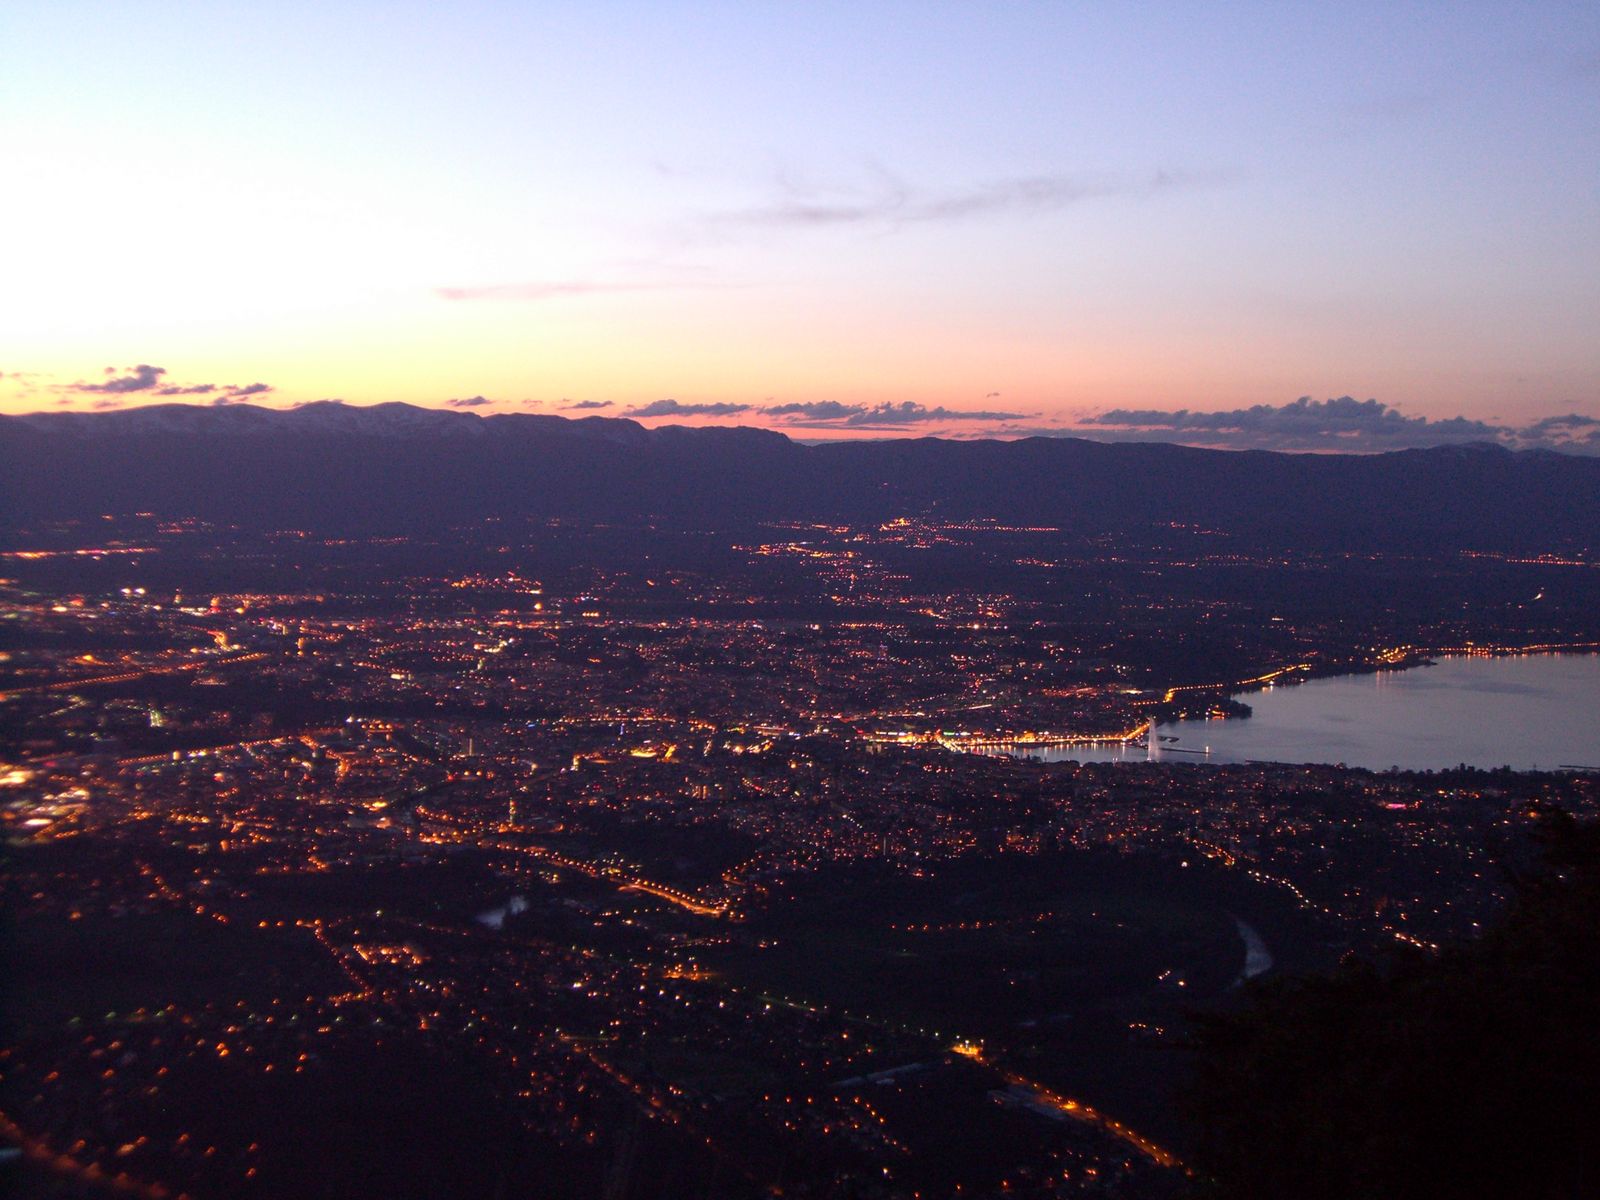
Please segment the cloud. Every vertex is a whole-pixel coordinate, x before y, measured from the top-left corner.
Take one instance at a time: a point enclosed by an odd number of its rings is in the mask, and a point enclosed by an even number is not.
[[[969,421],[1003,421],[1021,419],[1027,414],[1010,412],[961,410],[939,406],[930,408],[914,401],[884,402],[876,405],[848,404],[834,401],[788,403],[758,408],[763,414],[784,419],[783,423],[812,428],[892,428],[916,424]]]
[[[669,398],[655,401],[627,410],[628,416],[648,418],[667,416],[730,416],[752,411],[752,405],[726,402],[710,403],[682,403],[674,399]]]
[[[1527,448],[1538,448],[1600,455],[1600,418],[1575,413],[1545,418],[1514,431],[1513,438],[1517,445]]]
[[[1567,415],[1544,418],[1520,430],[1521,436],[1532,440],[1563,440],[1570,439],[1592,441],[1600,434],[1600,418],[1573,413]]]
[[[913,401],[887,402],[871,405],[830,400],[773,404],[753,404],[730,402],[708,403],[685,403],[672,399],[663,399],[626,410],[627,416],[645,418],[682,416],[719,417],[749,414],[772,419],[777,424],[802,428],[889,429],[919,424],[978,421],[1007,421],[1020,419],[1027,414],[997,411],[975,411],[926,406]],[[570,408],[605,407],[610,402],[587,402]]]
[[[158,386],[161,376],[166,374],[166,369],[143,363],[129,369],[127,374],[118,376],[115,368],[106,367],[106,374],[113,377],[99,383],[80,382],[67,386],[72,390],[89,393],[121,394],[152,389]]]
[[[470,397],[449,399],[445,402],[450,408],[464,409],[481,407],[493,404],[493,402],[481,395],[475,395]]]
[[[247,385],[224,385],[220,388],[221,394],[216,396],[211,402],[213,406],[225,406],[231,404],[244,402],[249,397],[271,392],[275,390],[269,385],[260,382]],[[207,384],[202,387],[187,389],[191,392],[209,392],[218,390],[216,386]]]
[[[857,416],[867,411],[867,406],[856,404],[848,404],[836,401],[817,401],[813,402],[794,402],[766,406],[761,410],[768,415],[781,417],[794,416],[816,421],[841,421]]]
[[[1026,215],[1055,212],[1087,200],[1121,196],[1146,196],[1219,182],[1224,176],[1159,171],[1138,178],[1095,178],[1065,174],[1030,176],[995,181],[961,189],[939,190],[916,187],[887,175],[876,189],[827,190],[807,188],[780,180],[784,196],[773,202],[711,215],[708,219],[712,225],[778,228],[817,228],[866,225],[899,226],[919,223],[957,221],[994,215]]]
[[[607,400],[584,400],[570,403],[564,403],[558,406],[567,411],[588,410],[599,410],[614,407],[614,402]]]
[[[140,363],[119,375],[116,368],[108,367],[104,373],[111,377],[97,383],[81,381],[70,384],[54,385],[54,391],[63,392],[114,395],[127,395],[144,391],[159,397],[218,395],[216,403],[225,403],[274,391],[270,385],[260,382],[244,385],[219,385],[212,383],[188,384],[162,384],[162,377],[168,374],[166,368]]]
[[[32,397],[39,389],[37,381],[45,377],[44,373],[12,370],[13,371],[0,371],[0,381],[4,381],[5,389],[18,398]]]
[[[1189,410],[1115,409],[1084,419],[1083,425],[1116,429],[1126,434],[1156,434],[1165,439],[1220,445],[1234,444],[1287,449],[1383,449],[1475,441],[1499,441],[1505,428],[1465,417],[1434,419],[1408,416],[1374,399],[1361,401],[1345,396],[1321,401],[1305,397],[1279,406],[1265,405],[1211,412]],[[1136,436],[1125,440],[1145,440]]]
[[[1178,442],[1219,448],[1367,452],[1474,442],[1499,444],[1513,449],[1600,450],[1600,419],[1576,413],[1542,419],[1521,427],[1461,416],[1434,418],[1407,415],[1374,399],[1361,401],[1345,396],[1319,402],[1305,396],[1280,406],[1264,405],[1211,412],[1182,409],[1115,409],[1081,419],[1076,428],[1027,430],[1047,436],[1086,436],[1102,440]]]

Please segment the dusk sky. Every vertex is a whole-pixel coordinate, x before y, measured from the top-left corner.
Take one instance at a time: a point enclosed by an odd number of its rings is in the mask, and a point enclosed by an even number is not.
[[[0,412],[79,409],[172,400],[290,405],[319,399],[767,425],[801,437],[1075,431],[1222,445],[1368,449],[1475,438],[1600,450],[1600,9],[1593,1],[1510,4],[627,4],[7,2],[0,10]]]

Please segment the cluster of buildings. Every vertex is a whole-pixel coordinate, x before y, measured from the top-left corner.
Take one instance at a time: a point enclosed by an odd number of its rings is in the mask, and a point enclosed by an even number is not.
[[[1548,807],[1594,812],[1600,787],[1593,775],[1383,774],[1316,766],[1036,762],[995,748],[1143,738],[1155,718],[1216,708],[1234,683],[1269,673],[1393,664],[1459,627],[1354,634],[1318,616],[1264,620],[1247,599],[1181,582],[1267,567],[1180,529],[1143,546],[1065,548],[1061,531],[907,520],[874,529],[776,527],[705,550],[613,564],[469,546],[451,571],[364,567],[368,550],[285,536],[241,549],[220,531],[161,524],[83,554],[12,559],[1,704],[20,735],[0,766],[0,819],[13,856],[5,894],[27,983],[1,1062],[0,1114],[32,1170],[155,1197],[296,1196],[345,1144],[296,1149],[309,1125],[405,1143],[389,1165],[406,1178],[512,1196],[565,1187],[635,1196],[647,1163],[671,1163],[682,1195],[1167,1195],[1179,1185],[1178,1155],[1105,1090],[1078,1096],[1059,1064],[1070,1016],[1036,957],[1086,945],[1080,899],[1038,890],[1086,863],[1125,890],[1181,875],[1189,911],[1112,922],[1142,947],[1168,925],[1189,942],[1147,972],[1131,950],[1132,991],[1080,1000],[1080,1023],[1114,1030],[1114,1054],[1168,1054],[1187,988],[1226,989],[1258,952],[1231,931],[1237,919],[1288,965],[1381,946],[1424,953],[1491,920],[1504,901],[1505,873]],[[990,1011],[890,1002],[871,976],[932,955],[983,965],[1013,997]],[[944,913],[856,900],[964,872],[984,879]],[[450,1128],[482,1131],[470,1167],[445,1165],[427,1095],[453,1096]],[[376,1077],[394,1094],[368,1111],[362,1080]],[[1007,874],[1034,881],[1008,899]],[[209,1097],[237,1096],[224,1120]]]

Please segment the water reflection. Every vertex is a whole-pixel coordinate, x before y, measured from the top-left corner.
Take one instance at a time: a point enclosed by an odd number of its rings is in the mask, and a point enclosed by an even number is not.
[[[1341,763],[1370,768],[1440,769],[1462,764],[1486,768],[1509,766],[1517,769],[1600,768],[1600,654],[1559,654],[1500,657],[1462,656],[1441,658],[1435,666],[1320,680],[1239,695],[1254,708],[1254,716],[1243,720],[1184,721],[1160,726],[1152,750],[1140,746],[1064,747],[1031,755],[1051,761],[1253,761]]]

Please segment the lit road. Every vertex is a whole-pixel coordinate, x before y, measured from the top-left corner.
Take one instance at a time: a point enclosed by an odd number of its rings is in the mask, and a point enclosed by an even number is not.
[[[727,901],[711,901],[665,884],[635,875],[614,866],[590,863],[541,846],[480,838],[470,824],[438,811],[417,806],[417,817],[450,827],[447,834],[443,831],[424,836],[438,840],[469,841],[473,844],[531,858],[579,873],[597,881],[611,884],[620,890],[644,892],[695,915],[715,918],[730,916],[731,909]]]
[[[955,1052],[993,1069],[1009,1084],[1026,1092],[1033,1103],[1056,1112],[1070,1119],[1091,1125],[1131,1146],[1155,1164],[1167,1168],[1182,1168],[1182,1163],[1177,1157],[1116,1119],[1109,1117],[1083,1102],[1060,1095],[1042,1084],[1002,1067],[984,1058],[980,1048],[971,1043],[956,1043]]]

